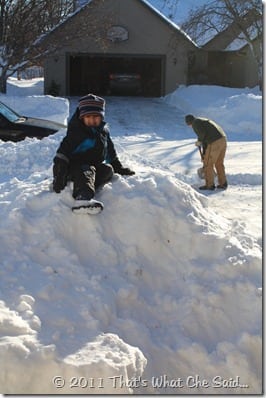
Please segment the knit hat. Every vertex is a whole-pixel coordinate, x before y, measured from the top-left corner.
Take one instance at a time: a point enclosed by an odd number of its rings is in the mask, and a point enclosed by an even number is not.
[[[89,94],[79,99],[79,106],[78,104],[79,112],[79,118],[81,118],[87,115],[99,115],[103,117],[101,118],[104,118],[105,112],[105,101],[104,99],[93,94]]]
[[[185,116],[185,121],[187,125],[191,125],[194,120],[195,119],[193,115],[190,114]]]

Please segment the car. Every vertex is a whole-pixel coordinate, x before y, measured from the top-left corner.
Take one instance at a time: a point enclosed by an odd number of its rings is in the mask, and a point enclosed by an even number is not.
[[[110,94],[139,95],[142,93],[142,88],[141,75],[138,73],[110,73],[109,76],[109,80],[108,93]]]
[[[0,102],[0,139],[4,141],[13,141],[15,142],[23,140],[27,137],[33,138],[34,137],[40,139],[55,133],[61,129],[67,127],[63,124],[43,119],[33,118],[35,117],[22,116],[6,105],[2,102]]]

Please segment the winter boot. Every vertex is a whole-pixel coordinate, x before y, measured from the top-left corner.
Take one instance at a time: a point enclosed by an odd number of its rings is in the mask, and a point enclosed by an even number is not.
[[[99,213],[103,210],[104,206],[102,202],[94,200],[95,199],[85,200],[81,200],[77,199],[75,202],[74,206],[72,208],[73,213],[78,214],[87,214],[94,215]]]
[[[217,185],[217,188],[220,189],[225,189],[223,190],[227,189],[228,185],[228,184],[226,181],[225,183],[221,185]]]
[[[206,185],[202,186],[200,186],[199,189],[202,190],[215,190],[215,185],[213,185],[209,187]]]

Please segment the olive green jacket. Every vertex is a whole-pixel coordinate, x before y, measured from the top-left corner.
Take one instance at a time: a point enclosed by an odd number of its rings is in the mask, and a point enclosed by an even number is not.
[[[202,118],[198,117],[193,120],[192,125],[193,130],[194,130],[198,137],[198,140],[202,142],[203,147],[207,148],[207,145],[223,137],[226,138],[226,135],[222,128],[213,121],[209,119],[205,118]]]

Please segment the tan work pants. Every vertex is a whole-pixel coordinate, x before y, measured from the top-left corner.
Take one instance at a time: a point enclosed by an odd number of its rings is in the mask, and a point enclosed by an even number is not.
[[[223,137],[219,139],[208,145],[204,157],[204,162],[203,160],[205,178],[206,186],[211,187],[214,183],[214,167],[218,175],[217,176],[219,185],[223,185],[227,182],[225,172],[224,161],[226,150],[227,143],[225,138]]]

